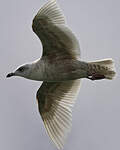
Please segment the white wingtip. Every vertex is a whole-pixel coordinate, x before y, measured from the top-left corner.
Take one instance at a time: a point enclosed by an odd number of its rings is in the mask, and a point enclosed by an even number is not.
[[[65,24],[65,19],[63,14],[61,10],[57,4],[57,1],[55,0],[50,0],[45,4],[44,4],[38,12],[37,14],[38,18],[40,16],[44,16],[45,18],[45,16],[49,18],[52,22],[52,23],[59,24]]]

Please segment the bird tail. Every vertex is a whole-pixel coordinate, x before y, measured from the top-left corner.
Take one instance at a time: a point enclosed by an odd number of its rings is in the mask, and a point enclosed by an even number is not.
[[[107,79],[112,80],[115,76],[116,72],[115,71],[114,61],[110,58],[111,59],[106,59],[100,60],[93,62],[89,62],[88,64],[89,72],[88,70],[89,78],[92,80]]]

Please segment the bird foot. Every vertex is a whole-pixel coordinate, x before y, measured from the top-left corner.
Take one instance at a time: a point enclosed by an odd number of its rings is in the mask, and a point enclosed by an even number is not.
[[[98,80],[105,79],[105,76],[100,74],[91,74],[93,75],[86,77],[89,79],[95,81],[93,80]]]

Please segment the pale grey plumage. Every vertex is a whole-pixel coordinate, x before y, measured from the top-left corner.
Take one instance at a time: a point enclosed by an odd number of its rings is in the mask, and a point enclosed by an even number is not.
[[[33,30],[38,36],[42,42],[43,46],[43,53],[42,60],[47,63],[45,63],[47,68],[46,74],[44,76],[44,80],[50,80],[54,81],[54,83],[52,83],[44,82],[40,88],[37,93],[37,95],[39,110],[43,120],[48,133],[52,140],[59,149],[63,147],[66,135],[70,129],[72,116],[71,115],[71,106],[73,106],[74,102],[75,99],[79,90],[80,84],[80,80],[71,81],[65,82],[55,82],[56,79],[57,80],[63,80],[61,74],[60,76],[60,72],[63,74],[66,70],[68,68],[72,69],[71,65],[68,66],[70,67],[63,68],[63,63],[60,68],[61,59],[62,60],[63,60],[65,64],[70,64],[70,59],[79,59],[80,57],[80,51],[79,44],[76,38],[72,32],[65,26],[65,21],[64,17],[59,8],[56,4],[56,0],[52,0],[47,3],[47,4],[43,6],[35,17],[33,21]],[[40,21],[41,22],[38,27],[38,21]],[[45,24],[42,24],[42,22],[45,22]],[[65,77],[65,72],[64,74],[64,79]],[[49,70],[49,66],[50,64],[50,68]],[[53,69],[53,74],[52,72]]]
[[[89,63],[80,61],[80,51],[79,42],[71,31],[66,25],[64,16],[59,8],[56,3],[56,0],[49,0],[39,11],[33,20],[33,24],[32,25],[33,31],[37,34],[41,41],[43,46],[43,54],[41,59],[36,60],[36,61],[18,68],[14,73],[10,73],[7,77],[14,76],[12,75],[21,76],[33,80],[44,81],[42,85],[37,92],[37,98],[39,110],[47,131],[50,137],[57,147],[59,149],[63,148],[64,142],[66,138],[67,134],[70,130],[71,126],[72,114],[71,108],[74,104],[76,98],[80,88],[80,78],[87,78],[92,80],[107,79],[112,79],[115,75],[114,67],[112,59],[108,59],[100,61],[91,62]]]
[[[43,120],[48,133],[52,140],[56,145],[59,149],[63,147],[67,133],[70,131],[72,118],[72,114],[71,107],[73,107],[76,97],[79,91],[80,84],[80,80],[74,80],[76,81],[58,82],[59,83],[53,82],[44,82],[40,88],[37,93],[37,97],[39,110]]]

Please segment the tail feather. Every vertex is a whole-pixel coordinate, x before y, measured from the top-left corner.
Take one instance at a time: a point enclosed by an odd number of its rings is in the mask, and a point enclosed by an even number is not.
[[[92,75],[94,73],[101,75],[104,75],[106,79],[112,80],[115,76],[116,72],[115,71],[114,61],[110,58],[111,59],[106,59],[100,60],[93,62],[91,62],[89,63],[92,69],[92,73],[91,71]]]

